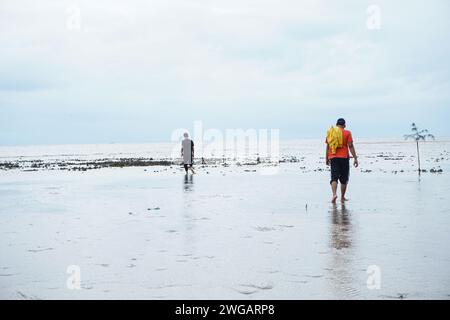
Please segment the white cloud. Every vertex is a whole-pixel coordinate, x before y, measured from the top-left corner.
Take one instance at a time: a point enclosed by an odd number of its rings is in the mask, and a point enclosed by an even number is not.
[[[425,8],[421,2],[401,1],[373,1],[381,7],[382,23],[380,31],[368,31],[365,24],[367,3],[355,0],[342,2],[330,1],[263,0],[255,1],[157,0],[99,1],[3,0],[0,6],[0,101],[1,122],[8,118],[8,128],[15,130],[16,113],[11,110],[21,108],[32,118],[34,110],[43,114],[54,113],[56,121],[68,113],[89,116],[107,111],[111,115],[135,114],[139,117],[158,117],[170,132],[172,118],[166,116],[167,109],[187,120],[199,115],[206,121],[238,113],[253,126],[258,126],[258,114],[262,108],[273,117],[275,125],[291,124],[296,115],[341,111],[350,114],[356,109],[365,108],[370,112],[391,108],[395,105],[404,108],[426,105],[437,109],[450,102],[449,63],[446,58],[450,52],[447,42],[449,26],[448,11],[450,4],[442,0],[429,1]],[[68,9],[75,7],[80,9],[80,30],[67,29]]]

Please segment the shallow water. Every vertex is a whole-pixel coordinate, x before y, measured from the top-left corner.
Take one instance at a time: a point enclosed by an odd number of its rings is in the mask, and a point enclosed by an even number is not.
[[[275,175],[260,175],[261,166],[197,167],[198,175],[185,177],[180,167],[113,168],[80,172],[56,171],[23,172],[19,170],[0,171],[0,298],[15,299],[85,298],[190,299],[398,299],[450,299],[450,251],[446,248],[450,243],[450,224],[448,143],[423,144],[423,162],[426,169],[438,166],[444,170],[441,174],[424,173],[420,180],[415,171],[414,145],[396,143],[360,144],[361,168],[352,172],[348,204],[334,206],[329,203],[328,171],[323,171],[322,144],[286,146],[282,150],[284,156],[305,157],[296,163],[282,163]],[[82,290],[69,290],[66,284],[68,278],[67,269],[71,265],[80,266]],[[366,285],[374,265],[380,272],[379,281],[380,289],[371,289]]]

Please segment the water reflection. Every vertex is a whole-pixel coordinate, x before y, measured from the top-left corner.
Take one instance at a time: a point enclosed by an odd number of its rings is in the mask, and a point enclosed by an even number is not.
[[[342,204],[339,211],[339,207],[337,205],[333,205],[331,212],[332,225],[331,236],[331,246],[335,249],[349,248],[352,246],[352,242],[350,234],[351,229],[351,225],[350,214],[344,204]]]
[[[333,206],[330,212],[331,221],[330,226],[330,245],[332,251],[329,270],[330,270],[331,287],[336,297],[344,297],[351,298],[357,295],[358,291],[355,287],[355,280],[356,276],[354,272],[353,260],[353,249],[354,245],[353,240],[353,235],[351,213],[343,203],[341,206],[333,205]]]
[[[182,194],[183,198],[183,206],[181,211],[182,215],[183,230],[184,246],[184,254],[191,255],[195,250],[195,233],[193,232],[195,225],[195,206],[194,179],[193,175],[186,174],[183,178],[182,186],[183,190]]]
[[[193,175],[188,175],[187,173],[184,177],[184,181],[183,186],[184,191],[189,192],[194,190],[194,179]]]

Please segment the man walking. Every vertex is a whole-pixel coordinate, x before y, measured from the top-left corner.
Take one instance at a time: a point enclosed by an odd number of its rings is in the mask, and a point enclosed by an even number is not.
[[[188,133],[184,133],[184,140],[182,141],[182,145],[181,154],[183,158],[183,162],[185,171],[187,175],[188,173],[188,169],[190,169],[194,175],[195,173],[193,169],[194,148],[194,143],[190,138],[189,140],[189,135]]]
[[[351,132],[345,129],[346,127],[345,119],[341,118],[337,120],[336,127],[332,128],[327,132],[326,146],[326,164],[330,166],[331,164],[331,177],[332,199],[332,203],[336,203],[337,199],[337,194],[338,180],[341,184],[341,202],[347,201],[345,195],[349,179],[350,167],[349,163],[350,161],[349,149],[354,159],[354,163],[355,169],[359,164],[354,146]]]

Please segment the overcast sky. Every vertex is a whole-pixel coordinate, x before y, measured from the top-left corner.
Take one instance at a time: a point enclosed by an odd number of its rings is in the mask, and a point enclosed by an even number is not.
[[[429,129],[439,137],[450,137],[450,0],[371,1],[229,0],[130,0],[124,1],[0,0],[0,144],[34,144],[169,141],[173,130],[180,127],[192,128],[194,120],[202,120],[205,128],[278,128],[282,138],[322,138],[327,127],[339,117],[345,117],[355,137],[386,137],[401,138],[413,121]]]

